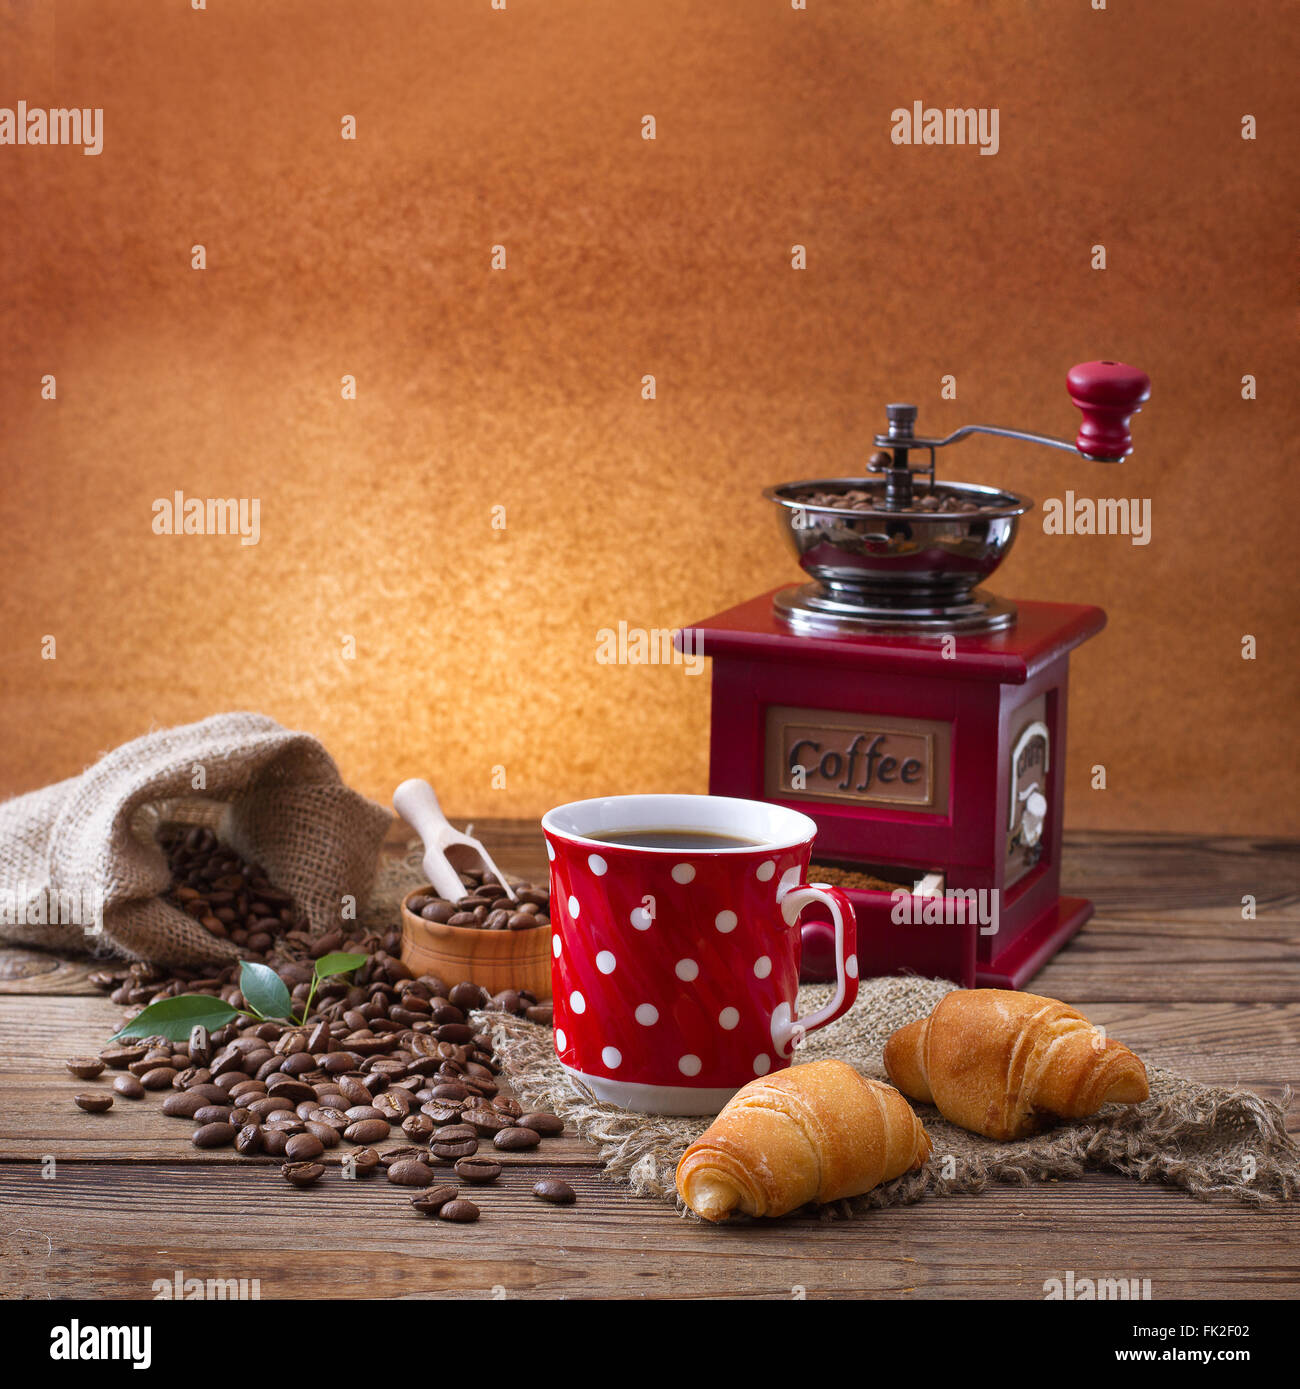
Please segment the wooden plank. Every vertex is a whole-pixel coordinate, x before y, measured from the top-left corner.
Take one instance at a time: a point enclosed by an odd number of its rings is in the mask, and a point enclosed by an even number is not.
[[[95,969],[103,967],[102,963],[90,959],[72,960],[63,959],[51,953],[23,947],[0,948],[0,995],[8,994],[84,996],[102,996],[102,991],[88,981],[88,977]]]
[[[645,1298],[940,1297],[1042,1298],[1046,1279],[1066,1277],[1150,1278],[1152,1298],[1292,1298],[1300,1284],[1300,1235],[1293,1212],[1194,1202],[1184,1194],[1104,1177],[1027,1189],[996,1187],[974,1196],[931,1199],[845,1223],[800,1216],[777,1222],[711,1228],[634,1197],[582,1170],[565,1173],[580,1193],[573,1208],[541,1207],[522,1184],[505,1181],[475,1197],[484,1215],[472,1226],[455,1226],[413,1215],[407,1197],[386,1183],[329,1181],[302,1192],[259,1170],[146,1164],[112,1169],[96,1164],[62,1166],[53,1181],[43,1181],[34,1165],[0,1165],[0,1294],[7,1296],[152,1297],[154,1280],[185,1277],[260,1280],[261,1297]]]
[[[1094,1000],[1184,1002],[1225,1000],[1285,1003],[1300,1000],[1300,925],[1273,918],[1234,924],[1201,920],[1194,914],[1177,913],[1161,917],[1115,919],[1101,912],[1031,981],[1030,990],[1081,1006]]]
[[[247,1164],[232,1150],[197,1150],[189,1142],[193,1124],[161,1114],[161,1095],[137,1101],[117,1099],[112,1110],[102,1115],[87,1115],[72,1104],[73,1093],[109,1085],[110,1071],[95,1082],[75,1081],[62,1065],[67,1056],[96,1052],[115,1024],[118,1009],[104,1000],[12,998],[0,1000],[0,1073],[4,1073],[4,1104],[0,1108],[0,1159],[36,1160],[52,1155],[61,1160],[133,1161],[155,1159],[211,1166]],[[1300,1093],[1300,1004],[1141,1004],[1090,1004],[1089,1017],[1136,1050],[1144,1059],[1206,1083],[1244,1086],[1277,1101],[1288,1084]],[[593,1150],[574,1137],[546,1140],[536,1156],[502,1156],[525,1166],[541,1159],[565,1165],[593,1162]],[[1288,1115],[1289,1125],[1300,1132],[1299,1106]]]

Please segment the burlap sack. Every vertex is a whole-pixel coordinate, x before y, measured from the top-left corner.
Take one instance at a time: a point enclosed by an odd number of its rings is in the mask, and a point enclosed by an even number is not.
[[[1284,1108],[1247,1090],[1204,1085],[1173,1074],[1146,1057],[1151,1097],[1138,1107],[1110,1106],[1087,1120],[1060,1123],[1030,1138],[1004,1143],[969,1133],[941,1118],[931,1105],[915,1105],[932,1141],[934,1154],[926,1166],[861,1196],[820,1210],[825,1219],[916,1201],[930,1191],[941,1195],[979,1191],[993,1181],[1019,1184],[1080,1176],[1086,1169],[1110,1169],[1140,1180],[1177,1185],[1202,1198],[1221,1191],[1253,1205],[1300,1196],[1300,1154],[1285,1129]],[[508,1015],[485,1013],[474,1016],[492,1028],[495,1054],[515,1093],[529,1106],[552,1110],[597,1148],[607,1176],[641,1194],[677,1203],[674,1169],[684,1150],[711,1122],[703,1118],[651,1117],[629,1113],[577,1093],[556,1059],[549,1030]],[[882,1063],[883,1043],[896,1028],[927,1014],[954,985],[941,980],[893,977],[862,980],[858,1001],[847,1015],[809,1037],[798,1058],[802,1062],[833,1056],[853,1064],[861,1073],[886,1081]],[[829,988],[807,985],[800,990],[799,1013],[805,1015],[828,1001]]]
[[[292,894],[314,934],[338,925],[346,895],[365,906],[391,813],[348,788],[324,747],[310,734],[287,730],[266,715],[231,713],[148,734],[114,750],[78,776],[0,804],[0,941],[66,951],[87,949],[169,964],[189,964],[235,957],[237,950],[158,897],[170,884],[166,860],[149,830],[159,818],[194,818],[193,806],[218,807],[217,833],[244,857],[261,865],[278,887]]]

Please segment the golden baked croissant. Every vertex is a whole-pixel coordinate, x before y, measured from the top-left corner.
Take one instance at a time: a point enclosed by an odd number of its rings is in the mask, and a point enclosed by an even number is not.
[[[828,1059],[791,1067],[748,1083],[727,1103],[704,1134],[686,1150],[676,1170],[677,1191],[696,1214],[710,1221],[723,1221],[735,1210],[758,1216],[781,1216],[811,1201],[824,1202],[857,1195],[922,1164],[931,1152],[928,1136],[905,1099],[889,1086],[863,1077],[843,1061]]]
[[[1140,1059],[1124,1045],[1101,1034],[1080,1012],[1057,1000],[1007,989],[956,990],[942,998],[928,1018],[917,1020],[894,1032],[884,1047],[884,1065],[891,1080],[910,1098],[935,1104],[946,1120],[996,1140],[1022,1137],[1040,1127],[1049,1115],[1077,1119],[1094,1113],[1105,1103],[1134,1104],[1148,1098],[1146,1071]]]

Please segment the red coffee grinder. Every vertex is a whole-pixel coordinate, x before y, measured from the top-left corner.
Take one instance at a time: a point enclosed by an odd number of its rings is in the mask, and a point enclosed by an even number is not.
[[[1092,903],[1059,895],[1069,652],[1103,629],[1106,614],[1094,606],[1004,600],[979,588],[1007,554],[1031,499],[986,486],[935,480],[935,453],[976,433],[1035,442],[1095,461],[1118,462],[1132,450],[1128,420],[1150,396],[1147,374],[1120,363],[1100,360],[1073,367],[1066,384],[1084,422],[1074,442],[1010,429],[970,424],[939,440],[916,434],[916,406],[891,403],[868,468],[875,478],[832,478],[785,483],[766,490],[809,582],[776,589],[684,629],[678,644],[713,658],[709,792],[778,802],[808,813],[818,824],[813,877],[843,886],[858,912],[858,969],[863,976],[906,970],[972,985],[1019,988],[1089,919]],[[819,977],[827,926],[804,922],[804,977]]]

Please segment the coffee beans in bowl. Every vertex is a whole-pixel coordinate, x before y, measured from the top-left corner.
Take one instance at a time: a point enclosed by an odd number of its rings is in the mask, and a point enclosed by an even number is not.
[[[462,998],[449,999],[449,1006],[465,1010],[484,1006],[492,995],[508,992],[534,995],[524,1006],[534,1006],[550,993],[550,892],[527,881],[512,881],[515,898],[511,900],[504,885],[476,868],[460,874],[465,893],[454,902],[440,897],[427,887],[408,895],[402,906],[403,943],[402,958],[415,972],[463,979]],[[435,1014],[435,1021],[453,1021]]]

